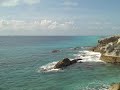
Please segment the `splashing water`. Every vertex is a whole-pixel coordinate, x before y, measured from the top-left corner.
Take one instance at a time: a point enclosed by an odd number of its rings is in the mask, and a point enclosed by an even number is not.
[[[77,59],[82,58],[80,59],[83,59],[77,62],[82,62],[80,61],[85,62],[104,62],[100,60],[100,58],[101,54],[97,52],[87,51],[79,51],[79,53],[78,54],[74,54],[76,60]],[[61,70],[59,69],[54,69],[54,66],[58,63],[56,62],[51,62],[53,63],[49,63],[40,67],[41,68],[37,71],[40,72],[57,72]],[[70,60],[72,60],[71,58]]]
[[[60,70],[61,69],[54,69],[54,66],[58,63],[56,62],[51,62],[53,63],[49,63],[40,67],[41,68],[37,71],[40,72],[56,72]]]
[[[85,62],[104,62],[100,60],[100,58],[101,54],[98,52],[86,51],[87,50],[83,51],[79,51],[79,53],[78,54],[74,54],[75,57],[77,58],[81,58],[82,60],[80,61]]]

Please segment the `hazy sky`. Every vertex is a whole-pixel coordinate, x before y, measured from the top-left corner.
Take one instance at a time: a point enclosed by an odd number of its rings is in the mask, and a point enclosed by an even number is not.
[[[0,0],[0,35],[103,35],[116,34],[120,34],[120,0]]]

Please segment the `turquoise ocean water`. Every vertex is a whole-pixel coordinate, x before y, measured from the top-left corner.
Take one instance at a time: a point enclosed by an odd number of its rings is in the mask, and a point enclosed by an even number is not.
[[[0,39],[0,90],[106,90],[107,86],[111,83],[120,81],[120,66],[108,64],[105,64],[100,62],[96,62],[86,63],[88,62],[83,63],[79,63],[66,68],[66,69],[56,72],[44,72],[40,71],[40,67],[53,62],[58,61],[62,59],[67,57],[70,58],[75,58],[75,54],[79,54],[79,51],[84,51],[85,47],[95,46],[97,44],[97,40],[101,38],[100,36],[79,36],[73,37],[75,36],[61,37],[55,37],[57,36],[52,37],[28,36],[22,36],[14,37],[16,36],[11,37],[7,36],[1,36]],[[51,51],[57,49],[61,51],[57,53],[52,53]],[[78,49],[74,50],[75,47],[79,47]]]

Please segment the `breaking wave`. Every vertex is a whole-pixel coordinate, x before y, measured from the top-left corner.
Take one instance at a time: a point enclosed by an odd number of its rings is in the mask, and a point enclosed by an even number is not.
[[[51,62],[53,63],[49,63],[40,67],[38,71],[39,72],[56,72],[60,70],[61,69],[54,69],[54,66],[58,63],[56,62]]]
[[[80,61],[85,62],[104,62],[100,60],[100,58],[101,54],[99,52],[95,52],[89,51],[85,50],[87,51],[79,51],[79,53],[78,54],[74,54],[75,58],[78,59],[76,58],[81,58],[82,60]]]
[[[79,51],[79,53],[78,54],[74,54],[76,60],[77,59],[81,59],[79,58],[83,59],[77,62],[104,62],[100,60],[100,58],[101,54],[97,52],[94,52],[85,50],[83,51]],[[61,70],[59,69],[54,69],[54,66],[58,63],[56,62],[51,62],[53,63],[49,63],[40,67],[38,71],[39,72],[57,72]],[[71,58],[71,60],[72,60],[72,59]]]

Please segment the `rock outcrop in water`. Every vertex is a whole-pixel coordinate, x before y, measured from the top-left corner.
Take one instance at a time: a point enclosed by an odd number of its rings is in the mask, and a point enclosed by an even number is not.
[[[109,89],[110,90],[120,90],[120,83],[114,83],[116,84],[112,84]]]
[[[53,50],[52,53],[56,53],[60,52],[60,50]]]
[[[110,63],[120,63],[120,35],[116,36],[114,36],[100,40],[98,41],[98,45],[97,46],[92,48],[92,51],[99,52],[101,53],[101,60],[103,60]]]
[[[75,59],[71,61],[70,59],[66,58],[62,60],[57,63],[54,68],[56,69],[60,68],[64,68],[73,64],[77,63],[78,60],[83,60],[81,59]]]

